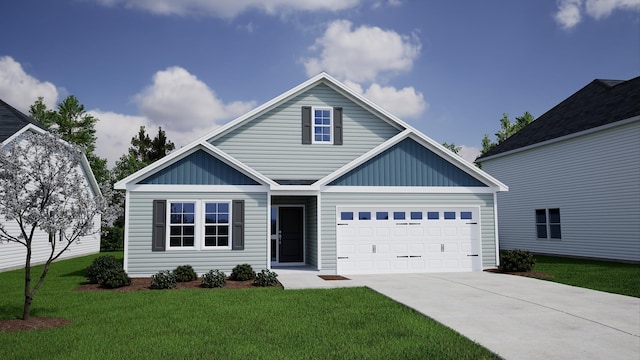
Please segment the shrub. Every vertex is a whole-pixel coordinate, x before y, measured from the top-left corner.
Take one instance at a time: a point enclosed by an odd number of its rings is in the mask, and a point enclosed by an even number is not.
[[[171,289],[175,288],[177,283],[175,275],[171,271],[167,270],[163,270],[151,276],[151,282],[150,289]]]
[[[259,273],[257,273],[254,281],[254,285],[263,287],[274,286],[277,284],[277,273],[274,272],[269,270],[264,269]]]
[[[127,274],[124,269],[120,268],[118,269],[110,269],[105,271],[101,276],[99,282],[100,286],[111,289],[131,285],[131,278]]]
[[[86,277],[89,282],[94,284],[98,284],[101,278],[105,275],[107,271],[113,270],[122,269],[122,265],[116,258],[111,255],[104,255],[98,257],[94,259],[91,265],[86,269],[85,274]]]
[[[203,275],[201,287],[210,288],[219,288],[223,287],[226,283],[226,277],[225,273],[216,269],[217,270],[211,270]]]
[[[500,261],[499,270],[507,272],[524,272],[531,271],[535,264],[535,259],[529,251],[518,249],[513,250],[504,250],[500,252]]]
[[[124,229],[121,227],[112,226],[114,227],[105,227],[102,234],[100,242],[100,252],[111,251],[116,251],[123,250],[124,240]]]
[[[197,279],[197,275],[191,265],[184,265],[182,266],[178,266],[173,272],[176,278],[177,283],[178,282],[186,282],[190,281],[195,280]]]
[[[252,265],[246,264],[241,264],[233,268],[231,275],[231,279],[239,281],[242,281],[254,279],[256,275],[251,266]]]

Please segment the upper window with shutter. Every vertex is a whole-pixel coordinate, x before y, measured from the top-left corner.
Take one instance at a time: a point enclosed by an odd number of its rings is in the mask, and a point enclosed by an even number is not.
[[[343,138],[342,111],[342,107],[316,107],[304,106],[302,109],[302,144],[325,144],[342,145]]]

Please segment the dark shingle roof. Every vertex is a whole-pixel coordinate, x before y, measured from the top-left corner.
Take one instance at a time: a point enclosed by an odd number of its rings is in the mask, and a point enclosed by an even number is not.
[[[640,115],[640,76],[629,80],[604,80],[596,79],[516,133],[482,156],[479,160],[502,153],[568,135],[604,125],[627,119]]]
[[[33,124],[36,126],[46,130],[44,126],[37,122],[0,99],[0,143],[10,137],[28,124]]]

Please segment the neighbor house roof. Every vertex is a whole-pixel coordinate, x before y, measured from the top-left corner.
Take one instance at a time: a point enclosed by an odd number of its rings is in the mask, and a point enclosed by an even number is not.
[[[46,128],[42,125],[0,99],[0,143],[2,143],[27,125],[32,124],[46,131]]]
[[[481,161],[500,154],[565,136],[635,117],[640,115],[640,76],[626,81],[622,80],[608,80],[596,79],[553,108],[482,156],[477,160]]]

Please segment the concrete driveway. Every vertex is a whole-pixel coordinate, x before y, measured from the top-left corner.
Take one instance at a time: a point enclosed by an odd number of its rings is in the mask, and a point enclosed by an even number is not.
[[[518,276],[481,272],[465,273],[381,275],[359,275],[347,276],[352,280],[323,281],[312,272],[299,272],[290,274],[283,273],[279,278],[286,289],[297,288],[320,288],[358,286],[366,286],[403,304],[453,329],[506,359],[640,359],[640,299],[596,291]]]

